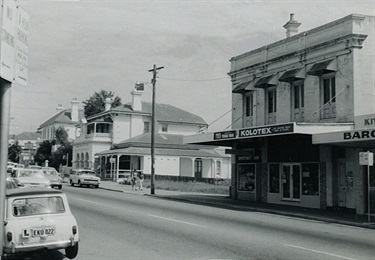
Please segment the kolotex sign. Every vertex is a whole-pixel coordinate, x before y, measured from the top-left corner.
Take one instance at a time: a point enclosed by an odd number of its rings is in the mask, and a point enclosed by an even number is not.
[[[221,132],[215,132],[214,135],[214,140],[234,139],[239,138],[245,138],[263,136],[282,134],[289,133],[293,133],[294,131],[294,124],[292,123],[287,123],[289,124],[274,125],[258,127],[247,128],[243,129],[233,130]]]
[[[294,129],[294,125],[295,124],[291,123],[290,124],[276,125],[260,127],[242,129],[238,130],[238,137],[241,138],[252,137],[269,135],[273,135],[287,133],[293,133]]]

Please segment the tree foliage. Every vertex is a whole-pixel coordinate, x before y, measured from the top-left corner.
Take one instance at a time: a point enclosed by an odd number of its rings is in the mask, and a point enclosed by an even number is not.
[[[60,126],[56,131],[55,133],[55,137],[57,144],[63,145],[67,145],[65,144],[69,143],[68,136],[68,134],[64,127]]]
[[[115,96],[115,93],[111,91],[102,90],[94,93],[90,98],[85,101],[83,101],[84,105],[84,113],[85,117],[88,117],[104,111],[105,109],[105,102],[106,98],[110,98],[111,100],[111,108],[113,108],[121,105],[121,98],[117,96]]]
[[[69,157],[71,160],[72,152],[72,144],[69,140],[67,131],[63,127],[59,127],[56,131],[55,136],[55,140],[51,141],[44,141],[40,144],[34,157],[35,162],[39,165],[43,165],[47,159],[49,161],[48,165],[57,169],[57,171],[60,167],[60,165],[66,165],[68,160],[68,166],[72,166]],[[56,144],[57,148],[53,149]]]
[[[19,145],[18,141],[17,141],[10,146],[9,145],[8,152],[8,159],[13,162],[19,162],[20,157],[22,150],[21,146]]]
[[[52,152],[52,146],[54,145],[54,141],[45,140],[41,143],[40,143],[34,156],[34,160],[36,164],[41,165],[43,165],[46,160],[50,160],[50,159]]]

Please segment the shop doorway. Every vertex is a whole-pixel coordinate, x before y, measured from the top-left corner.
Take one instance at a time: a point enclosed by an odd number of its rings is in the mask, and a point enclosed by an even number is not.
[[[300,164],[283,164],[282,167],[282,196],[283,200],[294,200],[299,201],[301,196],[301,168]]]
[[[345,162],[339,162],[338,165],[338,206],[341,207],[346,207],[346,194],[347,190],[346,181],[346,166]]]

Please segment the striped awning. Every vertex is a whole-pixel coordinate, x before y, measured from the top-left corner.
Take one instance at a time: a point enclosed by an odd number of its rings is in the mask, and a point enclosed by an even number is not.
[[[293,80],[297,80],[306,78],[305,77],[305,73],[303,68],[294,68],[296,69],[292,69],[285,72],[280,76],[278,80],[284,82],[290,82]]]
[[[245,83],[241,83],[235,87],[232,91],[232,93],[242,93],[246,91],[246,89],[250,84],[250,82],[243,82]]]
[[[272,75],[264,77],[263,77],[256,81],[256,84],[255,82],[254,87],[259,88],[263,88],[272,86],[276,86],[278,85],[278,81],[275,76],[276,75]]]
[[[332,60],[328,60],[316,63],[309,69],[307,73],[310,75],[314,75],[318,76],[319,75],[333,72],[337,71],[337,63],[335,59],[330,59]]]

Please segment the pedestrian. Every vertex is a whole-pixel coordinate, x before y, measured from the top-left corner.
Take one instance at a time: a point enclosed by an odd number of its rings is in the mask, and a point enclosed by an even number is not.
[[[131,174],[131,180],[132,190],[137,190],[137,185],[136,187],[137,183],[137,178],[138,180],[137,175],[137,173],[135,169],[134,169]]]
[[[144,175],[142,171],[137,172],[139,173],[138,176],[139,188],[142,192],[143,188]]]

